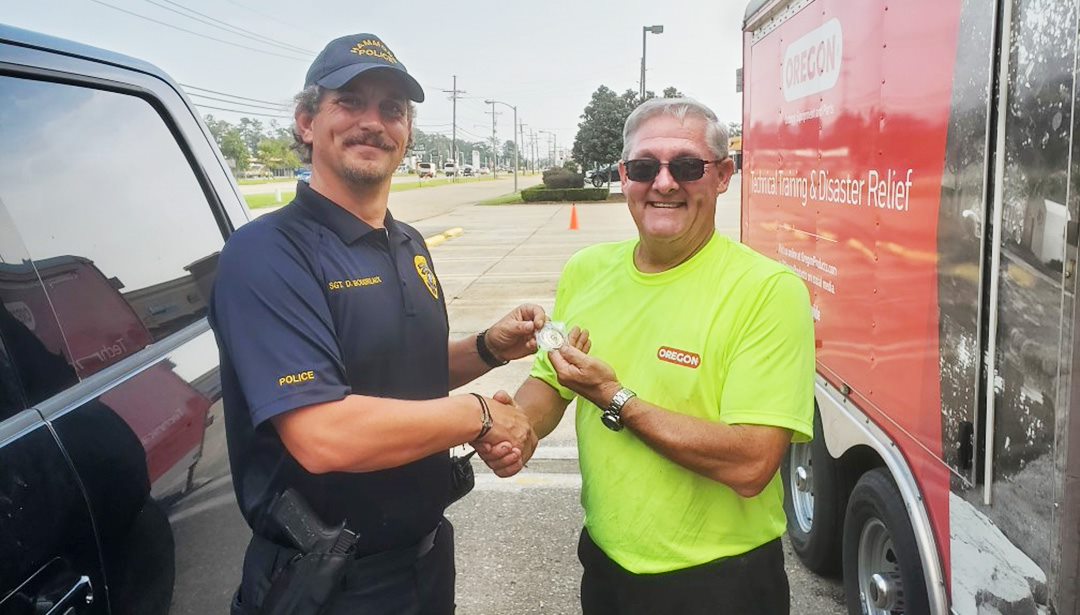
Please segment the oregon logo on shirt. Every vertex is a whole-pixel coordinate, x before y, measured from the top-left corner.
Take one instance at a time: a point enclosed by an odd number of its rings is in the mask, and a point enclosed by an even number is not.
[[[699,367],[701,362],[701,358],[698,354],[668,347],[662,345],[657,352],[657,358],[667,362],[695,369]]]
[[[416,255],[414,258],[414,265],[420,278],[424,283],[434,298],[438,299],[438,283],[435,275],[433,271],[430,267],[426,259],[423,255]]]

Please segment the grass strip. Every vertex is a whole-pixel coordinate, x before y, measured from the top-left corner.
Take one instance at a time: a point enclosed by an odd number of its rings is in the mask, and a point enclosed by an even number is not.
[[[495,181],[490,177],[474,177],[472,178],[459,178],[454,182],[450,178],[432,179],[413,182],[404,182],[391,185],[390,192],[397,192],[455,184],[471,183],[485,181]],[[286,205],[294,198],[295,191],[281,191],[281,202],[277,200],[276,193],[255,194],[243,195],[250,209],[256,209]]]

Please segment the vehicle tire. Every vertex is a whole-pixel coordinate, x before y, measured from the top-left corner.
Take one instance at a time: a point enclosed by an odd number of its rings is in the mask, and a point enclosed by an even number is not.
[[[864,615],[921,614],[929,613],[929,603],[923,570],[913,529],[907,514],[907,508],[887,469],[877,468],[864,474],[853,489],[848,503],[844,527],[843,552],[844,585],[847,605],[850,615]]]
[[[840,571],[844,509],[847,486],[837,461],[830,456],[825,443],[820,416],[815,411],[814,424],[814,438],[810,443],[792,444],[781,467],[784,489],[784,506],[787,519],[787,527],[793,550],[807,568],[818,574],[834,576]]]
[[[604,187],[605,183],[604,178],[597,176],[593,176],[591,181],[593,186],[597,188]]]

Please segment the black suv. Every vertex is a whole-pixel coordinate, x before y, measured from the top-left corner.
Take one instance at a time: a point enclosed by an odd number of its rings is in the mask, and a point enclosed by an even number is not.
[[[619,167],[619,163],[612,163],[601,168],[591,173],[589,179],[593,186],[598,188],[606,186],[609,182],[614,183],[620,182]]]
[[[0,385],[0,613],[187,614],[226,613],[250,533],[235,504],[224,438],[217,348],[205,318],[217,257],[227,235],[249,216],[226,165],[194,108],[171,78],[143,61],[0,25]]]

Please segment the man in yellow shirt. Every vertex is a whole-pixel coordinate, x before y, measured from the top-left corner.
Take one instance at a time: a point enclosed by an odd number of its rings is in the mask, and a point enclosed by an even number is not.
[[[538,357],[531,374],[515,396],[541,438],[553,430],[571,400],[578,397],[576,420],[585,522],[578,549],[584,569],[581,597],[584,614],[728,613],[772,615],[789,612],[788,585],[779,538],[786,527],[778,468],[790,442],[812,438],[814,353],[812,317],[806,287],[793,271],[714,232],[716,200],[732,180],[733,164],[727,153],[727,132],[710,109],[690,99],[653,99],[638,107],[625,122],[621,183],[640,236],[636,240],[592,246],[571,257],[560,279],[552,319],[574,325],[566,346]]]

